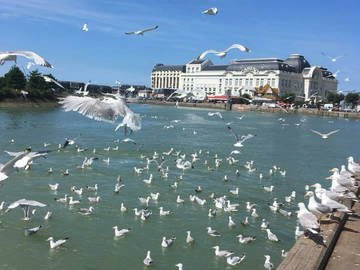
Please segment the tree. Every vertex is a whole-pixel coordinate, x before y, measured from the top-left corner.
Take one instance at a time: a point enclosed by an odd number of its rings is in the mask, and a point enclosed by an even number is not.
[[[344,96],[343,94],[333,93],[335,92],[330,92],[327,97],[327,100],[329,103],[338,104],[343,100],[344,100]]]
[[[27,84],[27,90],[29,93],[29,97],[34,98],[43,98],[52,99],[54,98],[54,94],[51,89],[51,84],[47,83],[42,76],[38,71],[39,70],[35,70],[30,73]]]
[[[357,93],[348,93],[345,98],[345,102],[352,105],[353,106],[357,105],[360,98],[359,94]]]
[[[283,96],[280,97],[281,101],[288,103],[293,103],[296,97],[297,96],[293,93],[286,92]]]
[[[24,74],[17,66],[13,66],[4,76],[5,84],[5,86],[11,89],[15,89],[22,90],[25,88],[26,83],[26,79]]]

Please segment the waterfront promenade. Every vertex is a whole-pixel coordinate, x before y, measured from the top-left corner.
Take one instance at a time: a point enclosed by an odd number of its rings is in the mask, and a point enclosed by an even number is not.
[[[335,117],[355,119],[360,119],[360,113],[350,112],[327,111],[325,110],[311,109],[301,108],[299,109],[287,110],[288,113],[295,113],[328,117]],[[231,105],[231,110],[236,111],[251,111],[256,112],[279,113],[285,113],[284,109],[278,108],[273,108],[262,106],[235,104]],[[200,103],[182,102],[178,102],[178,107],[185,107],[202,108],[218,110],[226,110],[226,106],[225,103]],[[171,106],[175,106],[176,102],[165,101],[153,100],[148,100],[128,99],[127,101],[131,103],[147,104],[156,105]]]

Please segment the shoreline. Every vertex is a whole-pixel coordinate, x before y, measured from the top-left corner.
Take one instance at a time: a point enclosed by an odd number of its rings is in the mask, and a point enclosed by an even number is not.
[[[19,107],[38,108],[44,108],[57,107],[59,106],[56,100],[17,100],[8,99],[0,101],[0,109],[15,108]]]
[[[310,109],[300,108],[301,109],[288,110],[288,114],[298,114],[311,115],[325,117],[347,118],[354,119],[360,119],[360,113],[349,112],[327,111],[314,109]],[[232,104],[232,111],[244,112],[247,111],[253,112],[272,113],[277,113],[286,114],[283,109],[277,108],[272,108],[260,106],[239,104]],[[178,105],[180,107],[186,107],[201,108],[222,110],[226,110],[225,103],[197,103],[179,102]],[[161,101],[153,100],[144,100],[128,99],[127,101],[130,103],[144,104],[166,106],[175,106],[176,102]]]

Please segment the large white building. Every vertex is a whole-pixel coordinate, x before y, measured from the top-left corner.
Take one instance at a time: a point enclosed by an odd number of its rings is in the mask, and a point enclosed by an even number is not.
[[[204,90],[208,96],[223,96],[228,91],[233,96],[238,96],[246,93],[251,95],[254,91],[255,87],[263,86],[267,84],[273,88],[278,88],[280,97],[286,93],[294,93],[300,100],[302,96],[306,100],[313,96],[320,98],[325,98],[329,92],[333,92],[337,90],[337,81],[333,74],[325,68],[318,66],[310,66],[309,62],[301,55],[297,54],[292,54],[285,60],[274,58],[244,59],[234,60],[228,65],[214,65],[209,59],[199,60],[194,60],[185,65],[171,66],[157,64],[152,71],[152,88],[157,89],[161,88],[180,89],[191,92],[196,89]]]

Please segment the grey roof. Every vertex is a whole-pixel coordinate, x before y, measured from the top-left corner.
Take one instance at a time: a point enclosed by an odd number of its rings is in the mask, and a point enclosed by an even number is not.
[[[188,63],[191,64],[200,64],[204,63],[207,59],[197,60],[199,59],[195,59],[190,62]]]
[[[285,61],[281,59],[275,58],[268,58],[246,59],[240,59],[234,60],[228,65],[213,65],[205,67],[203,70],[213,70],[236,71],[240,71],[244,69],[249,67],[253,67],[260,71],[265,70],[279,70],[291,72],[301,73],[303,69],[311,66],[302,55],[296,54],[291,54]]]
[[[154,72],[155,71],[180,71],[185,72],[185,70],[186,66],[184,65],[168,65],[158,64],[156,65],[155,65],[152,71]]]

